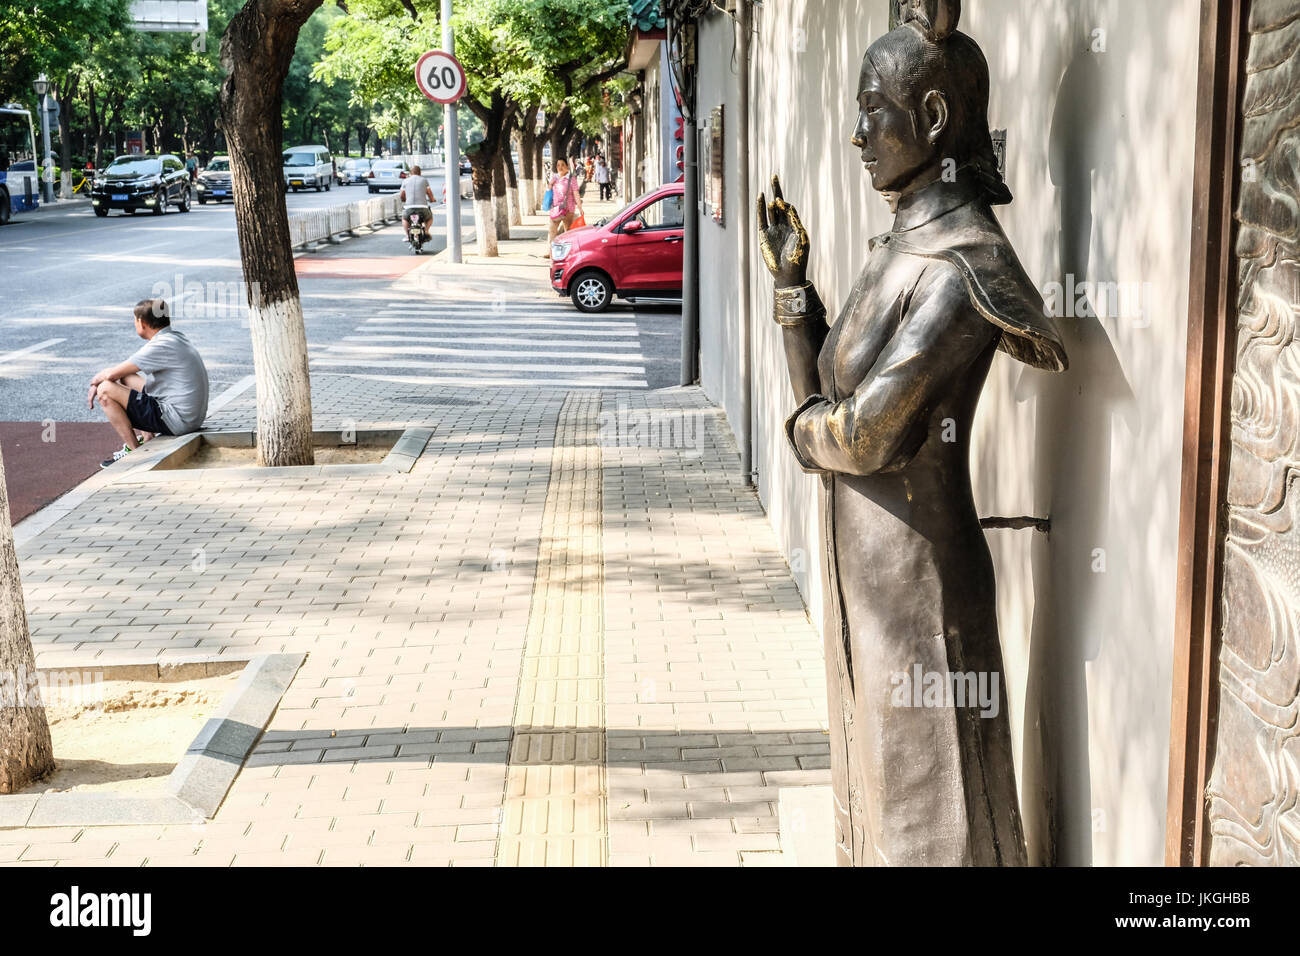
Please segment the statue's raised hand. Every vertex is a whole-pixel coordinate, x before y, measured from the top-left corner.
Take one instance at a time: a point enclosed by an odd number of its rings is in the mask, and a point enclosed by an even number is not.
[[[767,267],[775,279],[777,287],[799,286],[806,282],[809,248],[808,235],[794,207],[784,200],[778,177],[774,175],[772,181],[773,202],[769,205],[761,192],[757,199],[757,220],[759,228],[759,244]]]

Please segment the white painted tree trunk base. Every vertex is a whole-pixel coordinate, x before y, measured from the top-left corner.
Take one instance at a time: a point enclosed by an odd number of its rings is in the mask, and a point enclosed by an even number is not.
[[[522,225],[522,216],[519,191],[517,187],[508,187],[509,219],[511,225]]]
[[[478,256],[495,257],[499,255],[494,213],[491,200],[482,200],[475,198],[474,203],[474,214],[475,218]]]
[[[249,317],[255,364],[257,400],[257,462],[264,466],[310,465],[315,462],[310,440],[312,411],[305,328],[300,298],[296,297],[278,302],[251,306]],[[305,448],[301,439],[306,434]]]
[[[510,238],[510,215],[507,197],[503,195],[493,195],[492,200],[492,206],[495,219],[498,240]]]

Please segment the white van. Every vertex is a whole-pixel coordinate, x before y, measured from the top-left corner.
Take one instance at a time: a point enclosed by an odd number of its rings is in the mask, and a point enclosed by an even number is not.
[[[295,192],[302,188],[313,188],[318,192],[322,189],[329,190],[333,184],[334,176],[333,162],[329,152],[324,146],[308,145],[295,147],[285,151],[283,155],[283,173],[286,187],[292,188]]]

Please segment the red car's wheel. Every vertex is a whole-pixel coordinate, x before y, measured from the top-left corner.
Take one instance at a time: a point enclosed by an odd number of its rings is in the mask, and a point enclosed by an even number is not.
[[[612,301],[614,290],[612,281],[603,273],[595,271],[588,271],[578,275],[571,284],[571,298],[576,308],[585,313],[596,313],[604,311]]]

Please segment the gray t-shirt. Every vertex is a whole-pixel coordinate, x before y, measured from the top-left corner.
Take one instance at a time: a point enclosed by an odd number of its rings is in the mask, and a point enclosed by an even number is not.
[[[404,197],[404,205],[429,205],[428,193],[429,187],[428,181],[423,175],[411,174],[403,181]]]
[[[180,435],[199,430],[206,418],[209,396],[209,381],[205,366],[198,352],[182,333],[168,327],[161,330],[131,357],[130,361],[139,367],[145,378],[145,392],[157,401],[163,421],[174,434]]]

